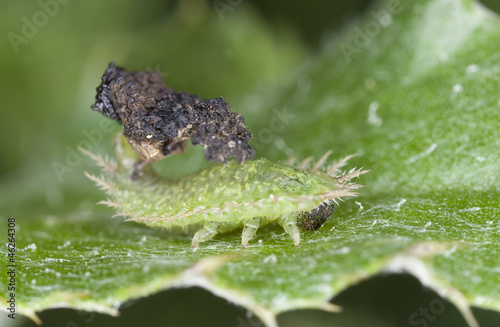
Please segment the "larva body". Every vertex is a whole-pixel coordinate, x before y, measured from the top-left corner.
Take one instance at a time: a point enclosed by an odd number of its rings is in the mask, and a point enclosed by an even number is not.
[[[329,153],[308,170],[303,167],[296,167],[275,163],[265,159],[249,161],[241,165],[234,161],[223,164],[217,164],[179,179],[166,179],[157,175],[148,167],[135,177],[132,173],[137,158],[126,142],[117,142],[116,148],[117,164],[113,164],[97,156],[87,153],[104,168],[104,175],[100,178],[86,174],[109,193],[110,200],[101,202],[117,209],[117,214],[151,226],[188,231],[196,231],[192,243],[194,247],[218,234],[242,228],[242,245],[246,246],[259,227],[274,222],[279,223],[292,238],[297,246],[300,241],[299,225],[308,230],[317,230],[333,211],[333,204],[337,198],[354,195],[354,191],[361,186],[348,182],[367,171],[352,171],[346,174],[337,174],[338,169],[346,163],[347,158],[321,171],[319,170]]]

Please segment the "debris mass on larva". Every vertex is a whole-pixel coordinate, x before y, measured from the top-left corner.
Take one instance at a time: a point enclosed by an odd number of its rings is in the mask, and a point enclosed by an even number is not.
[[[296,165],[271,162],[264,158],[246,161],[254,154],[247,142],[252,136],[245,127],[241,115],[231,112],[223,99],[201,100],[196,96],[188,93],[177,93],[165,87],[158,74],[142,73],[127,73],[110,64],[99,87],[96,103],[92,108],[124,124],[124,130],[114,137],[116,163],[82,149],[102,168],[103,174],[99,177],[86,173],[89,178],[108,193],[109,198],[101,203],[115,208],[119,216],[154,227],[193,233],[192,246],[195,247],[221,233],[242,229],[241,245],[245,248],[261,226],[271,223],[279,223],[297,246],[300,242],[300,227],[308,232],[318,230],[333,213],[338,200],[344,197],[357,195],[356,190],[363,186],[350,181],[369,171],[352,169],[346,173],[341,171],[352,155],[330,165],[326,164],[331,151],[314,163],[311,157]],[[218,139],[212,143],[203,143],[207,159],[222,162],[178,179],[167,179],[156,174],[150,163],[182,150],[184,141],[211,131],[211,125],[216,126]],[[166,107],[158,97],[150,101],[148,95],[162,93],[163,99],[175,99],[175,106],[171,103]],[[235,151],[234,143],[228,152],[223,141],[229,139],[238,144]],[[157,91],[160,81],[164,91]],[[234,156],[238,162],[227,159]]]
[[[252,136],[246,127],[242,115],[231,111],[228,103],[222,98],[203,100],[198,96],[187,92],[177,92],[164,84],[160,74],[156,71],[144,72],[140,71],[128,72],[111,62],[102,77],[102,81],[97,90],[96,102],[91,108],[124,125],[124,134],[130,144],[138,153],[143,161],[150,163],[184,151],[186,140],[190,140],[193,145],[200,145],[204,147],[206,159],[219,162],[225,162],[230,158],[236,158],[240,164],[254,156],[254,151],[248,143]]]

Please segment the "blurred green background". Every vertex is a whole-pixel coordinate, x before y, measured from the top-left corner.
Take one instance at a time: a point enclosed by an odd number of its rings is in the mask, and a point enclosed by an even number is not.
[[[48,214],[52,211],[72,210],[83,202],[79,195],[94,187],[84,179],[82,172],[88,164],[74,150],[84,142],[90,142],[93,152],[103,152],[110,148],[109,133],[117,125],[103,127],[107,119],[90,109],[101,75],[111,60],[131,70],[159,70],[168,86],[198,94],[205,98],[224,96],[235,111],[239,111],[237,104],[252,91],[277,82],[292,71],[318,49],[325,40],[335,36],[336,31],[351,19],[363,13],[372,4],[370,0],[348,1],[223,0],[217,1],[191,0],[175,1],[155,0],[135,1],[113,0],[103,1],[91,0],[15,1],[1,0],[0,25],[4,35],[0,49],[0,59],[2,115],[0,119],[0,196],[10,208],[1,208],[4,215],[18,215],[25,211],[38,211]],[[402,276],[389,282],[381,276],[376,284],[362,285],[372,296],[360,301],[360,293],[355,289],[340,295],[334,302],[346,306],[346,312],[338,315],[309,311],[283,314],[279,320],[282,326],[357,325],[369,322],[373,326],[399,326],[398,314],[436,297],[411,278]],[[177,321],[174,325],[192,325],[201,321],[207,325],[220,320],[220,326],[253,326],[243,310],[197,288],[173,293],[160,294],[129,307],[130,316],[121,316],[120,325],[141,323],[129,317],[151,314],[154,318],[147,325],[165,325],[161,304],[177,302],[178,316],[167,321]],[[57,309],[42,313],[43,319],[60,326],[102,326],[112,324],[111,318],[100,315],[90,321],[76,311]],[[185,173],[197,167],[203,156],[199,149],[190,149],[186,156],[193,159],[186,165],[170,165],[167,174]],[[449,310],[448,324],[460,327],[461,320],[456,311]],[[497,0],[484,0],[483,4],[499,12],[500,4]],[[194,309],[190,306],[193,297],[205,304]],[[393,290],[382,296],[378,294],[389,286]],[[489,312],[477,310],[476,314],[489,316]],[[209,314],[215,317],[213,321],[204,321]],[[244,117],[252,117],[252,112],[242,112]],[[99,199],[88,198],[90,204]],[[245,317],[242,324],[237,317]],[[394,287],[401,282],[405,287]]]

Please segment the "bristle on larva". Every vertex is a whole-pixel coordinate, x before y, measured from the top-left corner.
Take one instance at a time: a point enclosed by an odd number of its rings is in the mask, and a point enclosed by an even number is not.
[[[100,188],[104,190],[109,194],[113,194],[115,193],[117,189],[117,185],[111,182],[105,180],[105,179],[102,175],[100,178],[88,173],[89,172],[84,172],[85,175],[90,179],[96,183]]]
[[[107,201],[99,201],[97,204],[105,205],[109,207],[111,207],[118,210],[124,205],[122,203],[116,202],[109,200],[105,200]]]
[[[314,164],[310,170],[312,172],[316,172],[321,168],[328,158],[332,152],[333,151],[329,150]]]
[[[99,155],[93,154],[94,153],[88,151],[82,147],[78,147],[79,150],[92,159],[101,167],[107,172],[110,174],[115,175],[117,170],[117,165],[114,163],[108,158],[104,158]]]
[[[298,168],[303,169],[307,169],[307,168],[309,164],[313,159],[313,157],[309,157],[307,158],[300,163],[297,167]]]
[[[341,168],[345,166],[350,159],[356,156],[355,154],[351,154],[342,159],[328,167],[325,172],[329,175],[332,176],[334,176],[340,169]]]
[[[371,171],[369,170],[350,170],[349,173],[336,177],[339,183],[345,183],[349,181],[354,178],[358,177]]]
[[[294,165],[295,161],[296,163],[297,157],[295,156],[291,156],[284,162],[282,163],[285,165],[290,166]]]

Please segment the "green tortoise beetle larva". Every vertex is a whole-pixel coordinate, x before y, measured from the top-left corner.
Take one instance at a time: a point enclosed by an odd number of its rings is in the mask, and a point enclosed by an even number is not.
[[[139,158],[120,132],[115,142],[117,164],[84,150],[80,149],[95,160],[103,169],[104,174],[100,177],[86,173],[88,177],[94,181],[111,196],[107,201],[99,202],[117,209],[117,215],[128,217],[127,221],[136,221],[150,226],[171,229],[180,229],[186,232],[196,231],[192,240],[193,247],[212,238],[217,234],[242,228],[242,244],[245,248],[260,226],[276,222],[290,235],[295,245],[299,246],[300,238],[299,224],[306,230],[318,230],[333,212],[336,200],[343,197],[356,195],[355,190],[363,186],[349,182],[354,178],[368,172],[367,170],[352,170],[346,173],[339,173],[340,168],[344,166],[351,155],[324,169],[321,169],[330,154],[330,150],[310,168],[306,169],[309,159],[295,167],[270,161],[266,159],[251,160],[241,165],[233,160],[226,163],[214,165],[179,179],[166,179],[157,175],[150,166],[146,166],[138,175],[133,173]]]

